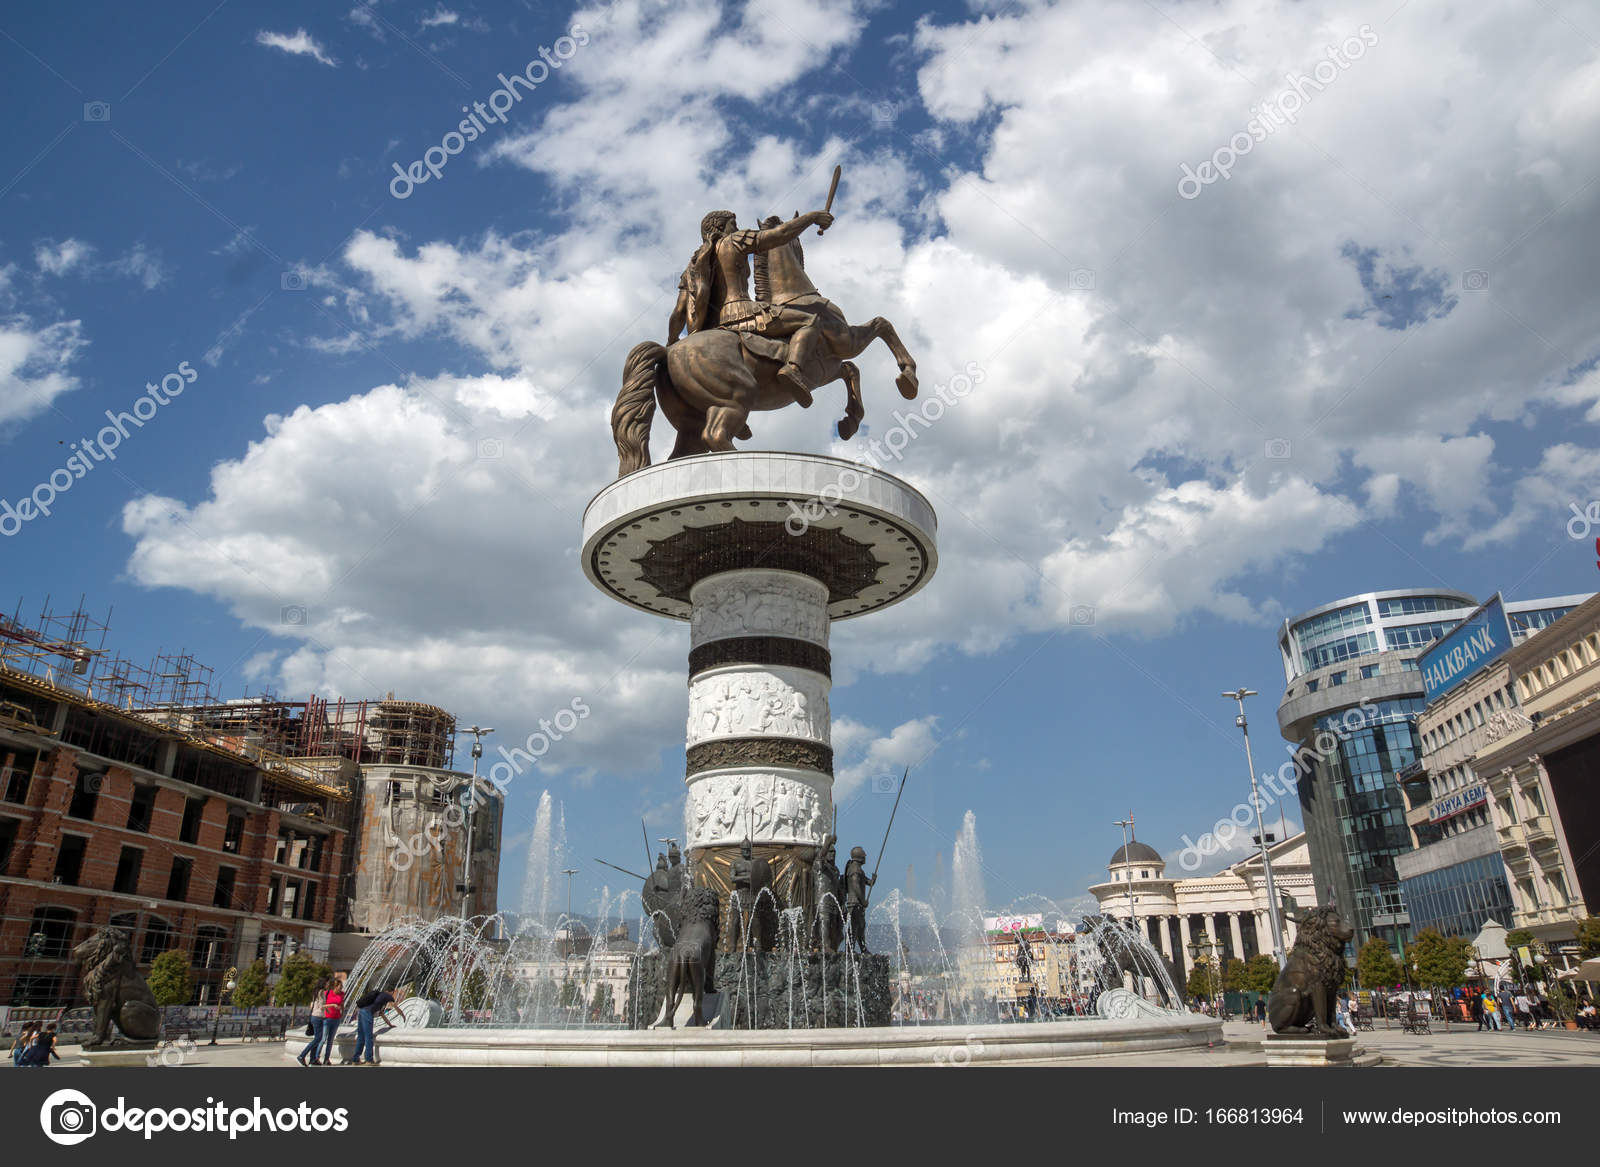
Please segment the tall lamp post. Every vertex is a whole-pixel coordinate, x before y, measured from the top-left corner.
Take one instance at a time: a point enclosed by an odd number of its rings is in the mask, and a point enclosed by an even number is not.
[[[1128,852],[1130,841],[1129,831],[1134,825],[1134,816],[1131,809],[1128,816],[1125,820],[1115,820],[1113,824],[1122,828],[1124,841],[1122,856],[1125,863],[1131,863],[1131,858]],[[1127,882],[1130,930],[1137,930],[1135,903],[1132,884],[1132,869],[1130,865],[1127,869],[1128,878]]]
[[[459,732],[471,733],[475,739],[471,748],[472,768],[471,784],[466,801],[467,831],[464,853],[462,882],[458,889],[461,894],[460,918],[464,923],[467,918],[472,887],[471,870],[471,861],[476,808],[478,799],[478,762],[482,755],[481,739],[494,731],[492,727],[486,728],[475,724]]]
[[[1286,967],[1277,900],[1259,793],[1248,731],[1248,725],[1243,703],[1243,698],[1258,695],[1255,691],[1240,686],[1238,690],[1222,692],[1222,696],[1236,701],[1238,705],[1236,723],[1243,735],[1252,792],[1251,802],[1256,814],[1258,829],[1258,841],[1261,853],[1273,954],[1279,968]]]
[[[222,1004],[228,993],[233,991],[237,983],[237,968],[230,967],[225,974],[219,995],[217,1007],[214,1016],[213,1031],[208,1045],[213,1046],[218,1045],[218,1037]]]
[[[1217,973],[1218,955],[1222,949],[1221,941],[1212,939],[1207,931],[1201,931],[1188,946],[1191,960],[1197,963],[1203,954],[1207,961],[1207,985],[1212,1006],[1217,1008]],[[1219,1017],[1222,1010],[1217,1009]]]

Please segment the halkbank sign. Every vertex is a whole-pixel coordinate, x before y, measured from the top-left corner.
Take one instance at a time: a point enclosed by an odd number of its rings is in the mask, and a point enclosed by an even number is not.
[[[1511,634],[1501,595],[1497,593],[1492,599],[1480,607],[1418,657],[1418,664],[1424,683],[1426,701],[1431,703],[1505,652],[1512,646]]]

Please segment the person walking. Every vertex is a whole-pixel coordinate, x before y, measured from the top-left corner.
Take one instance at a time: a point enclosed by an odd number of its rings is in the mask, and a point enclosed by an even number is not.
[[[1502,988],[1497,995],[1501,1017],[1507,1029],[1514,1031],[1516,1027],[1513,995],[1508,988]]]
[[[1497,1000],[1491,990],[1484,993],[1482,997],[1482,1006],[1490,1028],[1497,1032],[1502,1029]]]
[[[318,1064],[317,1053],[322,1043],[324,1031],[326,1000],[331,978],[325,977],[318,982],[316,990],[311,1002],[308,1029],[310,1040],[297,1057],[299,1064],[303,1066]]]
[[[1468,1001],[1471,1018],[1477,1023],[1477,1031],[1483,1031],[1489,1028],[1483,1001],[1482,990],[1476,989],[1471,991]]]
[[[373,1065],[377,1063],[374,1026],[379,1015],[389,1021],[388,1012],[393,1006],[395,998],[391,993],[374,987],[356,1001],[357,1018],[355,1051],[349,1064],[358,1065],[364,1064]],[[392,1027],[403,1023],[403,1017],[396,1011],[390,1023]],[[362,1059],[363,1051],[366,1055],[365,1064]]]
[[[20,1067],[37,1031],[38,1027],[36,1022],[29,1022],[24,1024],[14,1041],[11,1051],[13,1066]]]
[[[61,1059],[55,1048],[56,1040],[56,1023],[51,1022],[35,1035],[32,1043],[24,1054],[21,1065],[25,1067],[47,1067],[51,1058]]]

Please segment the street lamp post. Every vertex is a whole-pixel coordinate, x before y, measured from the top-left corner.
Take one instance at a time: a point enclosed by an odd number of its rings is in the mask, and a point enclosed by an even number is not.
[[[208,1045],[213,1046],[218,1045],[218,1037],[222,1004],[229,992],[233,991],[237,983],[237,969],[229,968],[225,975],[214,1016],[213,1031]]]
[[[1213,1007],[1220,1017],[1222,1010],[1217,1007],[1217,965],[1218,955],[1223,947],[1220,940],[1213,940],[1207,931],[1201,931],[1188,946],[1191,960],[1197,963],[1203,954],[1207,961],[1207,989]]]
[[[1128,816],[1125,820],[1115,820],[1114,824],[1122,828],[1124,841],[1122,856],[1125,863],[1131,864],[1131,857],[1128,852],[1130,841],[1129,831],[1134,825],[1134,816],[1131,809]],[[1129,914],[1130,912],[1129,924],[1130,930],[1137,930],[1135,901],[1132,884],[1132,866],[1126,868],[1128,876],[1127,883]]]
[[[466,845],[464,850],[462,882],[459,889],[461,893],[460,917],[464,924],[467,918],[472,886],[471,873],[471,861],[476,808],[478,799],[478,762],[482,755],[481,738],[495,731],[491,728],[481,727],[475,724],[460,732],[470,733],[475,737],[471,748],[472,772],[471,784],[465,809],[467,820]]]
[[[1241,687],[1235,691],[1221,693],[1224,697],[1235,700],[1239,706],[1236,722],[1243,735],[1252,792],[1251,802],[1256,814],[1258,829],[1258,841],[1261,853],[1274,959],[1281,970],[1286,964],[1275,888],[1262,811],[1243,701],[1245,697],[1257,695],[1256,691]]]

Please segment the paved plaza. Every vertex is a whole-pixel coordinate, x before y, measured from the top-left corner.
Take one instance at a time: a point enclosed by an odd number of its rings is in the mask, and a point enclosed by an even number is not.
[[[1387,1031],[1379,1021],[1373,1032],[1360,1034],[1357,1044],[1366,1051],[1382,1055],[1382,1066],[1430,1066],[1453,1067],[1494,1066],[1600,1066],[1600,1034],[1565,1030],[1480,1032],[1471,1026],[1452,1025],[1448,1033],[1440,1024],[1431,1035],[1417,1036],[1402,1032],[1397,1025]],[[1254,1022],[1230,1021],[1223,1026],[1227,1045],[1211,1049],[1099,1056],[1075,1059],[1061,1064],[1184,1067],[1247,1067],[1265,1064],[1260,1044],[1268,1031]],[[165,1065],[173,1068],[278,1067],[299,1072],[280,1041],[243,1042],[230,1038],[213,1047],[202,1042],[189,1047],[172,1046],[161,1053]],[[77,1045],[62,1046],[60,1067],[78,1066],[81,1052]]]

